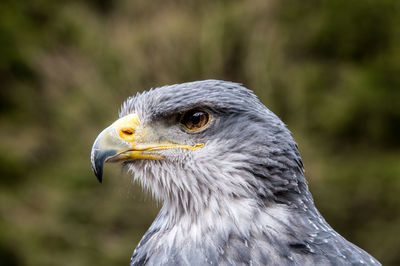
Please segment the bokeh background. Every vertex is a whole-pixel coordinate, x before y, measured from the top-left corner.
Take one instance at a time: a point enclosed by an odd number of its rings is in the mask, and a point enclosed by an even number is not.
[[[83,1],[17,0],[0,0],[0,265],[127,265],[131,253],[157,213],[159,206],[116,165],[106,167],[104,184],[99,185],[91,171],[89,161],[91,145],[99,132],[117,118],[118,108],[125,98],[142,90],[163,85],[210,78],[237,81],[254,90],[264,103],[287,123],[299,145],[304,160],[308,181],[317,206],[330,224],[348,239],[368,251],[386,265],[400,265],[400,1],[396,0],[252,1],[175,1],[87,0]]]

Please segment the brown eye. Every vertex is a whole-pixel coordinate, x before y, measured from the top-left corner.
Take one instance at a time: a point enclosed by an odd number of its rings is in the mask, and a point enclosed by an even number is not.
[[[191,131],[197,131],[203,128],[208,124],[210,115],[206,112],[200,110],[196,110],[194,109],[183,113],[180,119],[180,123],[187,129]]]

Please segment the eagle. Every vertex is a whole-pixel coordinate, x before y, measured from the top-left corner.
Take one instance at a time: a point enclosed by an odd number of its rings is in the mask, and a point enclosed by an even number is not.
[[[122,162],[137,181],[163,204],[158,215],[135,249],[129,265],[381,265],[378,261],[365,251],[345,239],[328,224],[316,208],[305,178],[303,164],[296,143],[284,123],[258,99],[252,91],[237,83],[217,80],[204,80],[160,87],[143,92],[129,98],[123,103],[117,120],[99,134],[93,145],[91,153],[91,166],[98,180],[102,182],[103,166],[105,162]]]

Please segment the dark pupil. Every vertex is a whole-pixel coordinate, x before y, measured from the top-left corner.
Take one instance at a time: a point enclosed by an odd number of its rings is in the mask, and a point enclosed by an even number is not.
[[[204,114],[200,112],[196,112],[198,113],[194,113],[190,118],[191,121],[193,125],[198,125],[196,124],[200,123],[201,119],[201,116]]]

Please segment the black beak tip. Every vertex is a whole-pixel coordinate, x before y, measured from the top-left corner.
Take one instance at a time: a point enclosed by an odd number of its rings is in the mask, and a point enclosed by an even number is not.
[[[92,169],[96,177],[100,184],[101,183],[102,183],[103,167],[102,163],[101,165],[98,164],[94,167],[92,164]]]
[[[102,152],[98,152],[93,154],[92,157],[92,165],[91,163],[92,169],[99,183],[102,183],[103,169],[104,164],[106,160],[108,157],[114,155],[118,151],[114,150],[107,150],[109,151]]]
[[[102,173],[98,173],[100,174],[95,174],[97,178],[97,180],[100,182],[98,183],[102,183]]]

